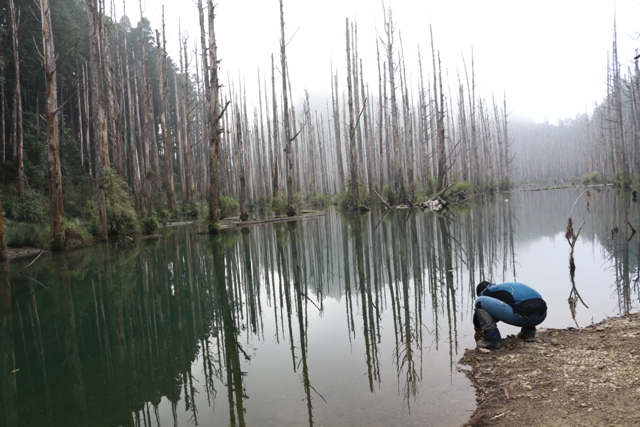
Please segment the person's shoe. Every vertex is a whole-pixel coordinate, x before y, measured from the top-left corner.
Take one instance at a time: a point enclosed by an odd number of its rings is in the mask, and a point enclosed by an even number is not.
[[[517,336],[517,338],[524,340],[526,342],[535,342],[535,335],[526,335],[522,333],[524,332],[519,332]]]
[[[477,347],[493,351],[498,351],[503,350],[505,349],[505,345],[502,341],[495,343],[484,339],[480,339],[476,344]]]

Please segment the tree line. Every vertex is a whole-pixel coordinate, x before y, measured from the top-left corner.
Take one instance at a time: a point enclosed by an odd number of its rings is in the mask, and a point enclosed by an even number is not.
[[[635,57],[619,58],[616,26],[614,20],[611,50],[607,54],[606,93],[590,114],[584,113],[560,121],[556,124],[543,123],[539,124],[512,124],[513,147],[518,153],[518,157],[514,164],[513,178],[522,182],[537,182],[553,180],[564,184],[572,183],[597,184],[605,182],[615,182],[627,188],[640,176],[640,138],[638,134],[640,127],[640,72],[638,51]]]
[[[321,201],[336,195],[343,209],[356,210],[380,197],[387,206],[415,203],[445,191],[456,182],[467,182],[479,189],[508,188],[512,155],[506,100],[477,95],[473,55],[455,75],[443,68],[432,36],[428,62],[419,54],[418,72],[407,70],[401,35],[390,8],[384,10],[383,30],[375,34],[377,57],[376,83],[368,84],[360,55],[357,23],[345,20],[347,70],[333,69],[327,79],[331,85],[331,98],[323,109],[312,108],[308,93],[299,104],[295,104],[287,64],[286,35],[284,3],[279,1],[281,40],[270,70],[257,70],[258,94],[247,94],[245,76],[223,80],[216,48],[215,11],[212,1],[198,1],[192,13],[199,13],[200,40],[192,40],[181,30],[178,59],[167,55],[164,15],[161,28],[153,30],[139,2],[141,21],[134,27],[125,13],[114,16],[115,5],[99,0],[65,0],[49,4],[48,0],[40,0],[40,19],[31,3],[24,0],[9,0],[9,7],[0,11],[0,37],[8,42],[0,47],[1,85],[0,89],[3,199],[9,204],[6,214],[14,222],[49,219],[52,248],[64,248],[76,217],[101,239],[161,215],[168,217],[207,209],[210,232],[216,232],[226,199],[231,198],[243,220],[248,217],[247,206],[265,206],[276,212],[294,216],[303,196]],[[40,203],[48,190],[48,213],[24,207]]]

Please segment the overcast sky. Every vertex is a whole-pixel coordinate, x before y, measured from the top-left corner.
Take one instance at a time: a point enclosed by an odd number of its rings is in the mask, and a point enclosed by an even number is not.
[[[590,110],[605,94],[607,55],[611,50],[613,36],[614,8],[617,12],[619,57],[623,68],[632,67],[635,49],[640,46],[636,34],[640,29],[640,6],[636,0],[499,0],[386,0],[385,5],[390,8],[402,39],[408,76],[416,93],[419,80],[418,45],[422,54],[425,76],[431,73],[429,24],[433,27],[435,49],[440,51],[443,71],[448,73],[452,92],[457,86],[457,73],[464,74],[462,55],[469,66],[473,47],[478,95],[490,98],[493,93],[500,100],[505,90],[512,120],[525,119],[554,122]],[[365,79],[377,93],[377,66],[375,60],[376,35],[382,33],[384,20],[382,0],[284,0],[285,30],[288,39],[287,54],[294,96],[299,100],[306,88],[317,105],[323,107],[325,98],[330,95],[331,62],[338,69],[341,85],[345,85],[345,18],[357,23],[360,55],[363,60]],[[249,93],[257,91],[257,70],[270,76],[272,52],[278,64],[280,28],[278,0],[218,0],[216,8],[216,33],[222,80],[243,78]],[[193,0],[146,0],[144,13],[154,28],[160,28],[160,10],[164,3],[170,53],[175,59],[178,39],[178,20],[189,35],[190,44],[199,43],[198,8]],[[138,6],[128,3],[128,14],[134,23],[139,19]]]

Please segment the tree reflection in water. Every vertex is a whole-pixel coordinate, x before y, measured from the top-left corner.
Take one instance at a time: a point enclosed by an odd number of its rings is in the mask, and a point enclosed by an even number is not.
[[[468,211],[440,215],[409,210],[342,217],[334,213],[302,222],[256,227],[222,233],[212,238],[197,236],[188,228],[170,229],[164,239],[153,242],[120,243],[52,255],[31,266],[28,273],[43,286],[18,274],[18,263],[2,270],[0,285],[0,421],[2,426],[33,425],[112,425],[133,426],[205,424],[214,418],[241,427],[269,415],[276,426],[280,420],[260,403],[261,390],[251,388],[252,364],[269,345],[285,349],[286,368],[299,382],[288,392],[287,405],[310,426],[327,416],[350,392],[386,396],[385,375],[396,375],[397,392],[408,411],[422,410],[414,404],[419,395],[437,387],[429,373],[434,369],[448,370],[453,378],[461,342],[469,333],[475,285],[481,279],[497,281],[515,280],[519,271],[516,244],[530,236],[555,236],[563,232],[567,209],[576,197],[559,192],[513,195],[510,202],[487,202]],[[621,314],[637,308],[640,240],[622,225],[628,222],[640,229],[639,205],[613,192],[594,193],[591,216],[579,238],[585,244],[598,242],[607,254],[613,289]],[[313,344],[326,316],[340,316],[338,329],[330,332],[336,341],[336,356],[341,338],[356,356],[365,381],[336,389],[333,384],[349,372],[339,365],[335,373],[324,371],[324,358],[334,355]],[[576,316],[579,289],[584,297],[586,284],[571,276],[570,311]],[[520,209],[513,201],[519,197],[536,209]],[[432,366],[441,351],[447,364]],[[611,238],[611,230],[616,224],[620,231]]]

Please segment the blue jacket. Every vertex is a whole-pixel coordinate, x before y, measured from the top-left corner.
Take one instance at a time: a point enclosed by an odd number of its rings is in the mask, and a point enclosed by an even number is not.
[[[500,300],[510,305],[513,309],[515,314],[527,318],[532,315],[543,315],[547,310],[546,303],[538,292],[532,288],[522,283],[516,282],[508,282],[506,283],[489,285],[479,296],[492,297]]]

